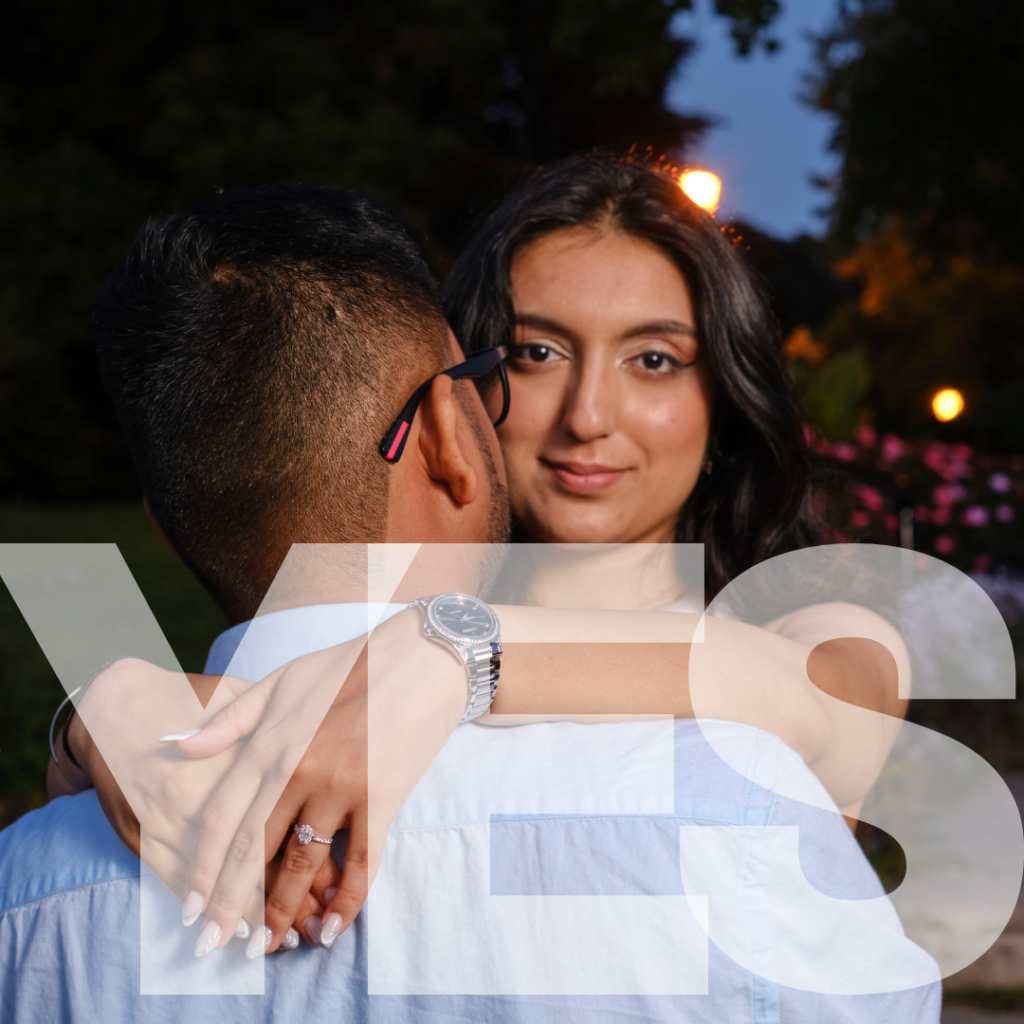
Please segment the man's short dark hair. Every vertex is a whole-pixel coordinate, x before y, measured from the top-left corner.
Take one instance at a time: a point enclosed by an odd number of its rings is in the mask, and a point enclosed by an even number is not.
[[[146,225],[123,261],[104,281],[94,315],[100,369],[130,447],[151,512],[178,553],[228,611],[256,608],[292,541],[370,542],[381,539],[386,521],[388,470],[376,447],[413,386],[450,363],[447,328],[417,235],[392,211],[358,193],[308,183],[228,190]]]

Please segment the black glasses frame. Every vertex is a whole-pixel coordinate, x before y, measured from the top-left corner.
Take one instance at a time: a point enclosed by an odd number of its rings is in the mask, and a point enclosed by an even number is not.
[[[503,401],[501,413],[494,423],[495,427],[500,426],[508,415],[510,400],[510,391],[505,361],[510,353],[504,344],[476,352],[466,360],[430,378],[417,388],[387,432],[379,447],[379,452],[387,462],[396,463],[400,460],[408,437],[409,430],[419,405],[429,390],[436,376],[444,375],[453,379],[481,377],[497,368],[502,389]]]

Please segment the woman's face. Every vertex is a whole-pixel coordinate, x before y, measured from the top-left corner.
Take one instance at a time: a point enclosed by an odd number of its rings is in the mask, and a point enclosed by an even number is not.
[[[673,540],[677,514],[698,480],[709,431],[712,391],[709,373],[699,355],[693,310],[685,280],[675,264],[652,243],[619,232],[569,227],[548,234],[521,251],[513,263],[511,278],[516,322],[514,348],[508,365],[512,400],[508,419],[499,430],[514,511],[531,539],[546,542],[649,542]]]

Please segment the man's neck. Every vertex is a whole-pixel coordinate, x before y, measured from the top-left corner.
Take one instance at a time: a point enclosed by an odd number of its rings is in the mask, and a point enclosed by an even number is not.
[[[275,612],[307,606],[352,603],[408,603],[421,597],[448,591],[477,592],[483,553],[479,544],[391,544],[295,544],[289,551],[262,601],[254,608],[240,604],[235,614],[229,616],[232,625]]]

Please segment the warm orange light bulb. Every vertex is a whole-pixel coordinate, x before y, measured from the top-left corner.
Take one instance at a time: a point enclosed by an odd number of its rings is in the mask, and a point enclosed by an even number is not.
[[[956,389],[948,388],[941,390],[934,395],[931,405],[935,417],[941,422],[948,422],[956,418],[963,410],[965,402],[962,393]]]
[[[684,171],[680,178],[680,185],[686,195],[696,204],[710,213],[714,213],[718,206],[721,193],[721,181],[719,177],[711,172],[699,170]]]

